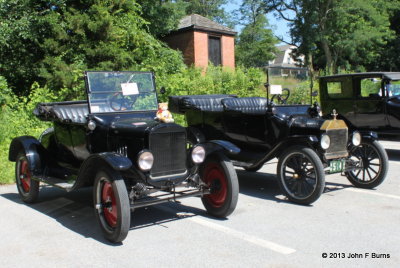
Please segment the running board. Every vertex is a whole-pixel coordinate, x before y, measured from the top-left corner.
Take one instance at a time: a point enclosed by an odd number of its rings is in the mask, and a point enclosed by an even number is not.
[[[62,179],[57,178],[53,177],[44,176],[42,177],[36,177],[38,176],[32,178],[36,180],[50,185],[51,185],[69,192],[72,190],[75,183],[75,181],[72,183],[70,183]]]
[[[248,168],[253,167],[254,164],[253,163],[249,163],[235,160],[231,160],[232,164],[235,166],[244,168]]]

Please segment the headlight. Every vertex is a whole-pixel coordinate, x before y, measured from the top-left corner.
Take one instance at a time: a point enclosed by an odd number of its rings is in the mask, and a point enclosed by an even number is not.
[[[153,165],[154,161],[154,158],[152,153],[148,151],[143,151],[145,152],[141,152],[138,157],[138,164],[139,168],[143,171],[147,171],[151,169]]]
[[[356,146],[360,145],[361,141],[361,135],[358,131],[354,131],[352,137],[352,142],[354,146]]]
[[[194,147],[191,154],[192,160],[195,164],[199,164],[203,162],[205,158],[205,150],[203,146],[202,146],[199,145]]]
[[[320,142],[321,148],[325,150],[329,148],[330,146],[330,138],[327,134],[323,134],[321,137],[321,141]]]
[[[89,120],[88,125],[88,129],[93,131],[96,127],[96,123],[92,120]]]

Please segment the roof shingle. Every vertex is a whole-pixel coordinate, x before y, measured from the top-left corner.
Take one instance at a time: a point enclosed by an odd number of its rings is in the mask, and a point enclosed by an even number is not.
[[[179,24],[178,27],[177,31],[184,30],[191,28],[195,29],[206,30],[216,32],[220,32],[232,35],[235,35],[236,33],[235,31],[227,27],[213,21],[200,15],[196,14],[191,14],[181,19]]]

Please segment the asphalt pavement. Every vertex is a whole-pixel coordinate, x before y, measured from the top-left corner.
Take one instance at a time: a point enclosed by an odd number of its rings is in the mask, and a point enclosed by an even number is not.
[[[327,184],[324,194],[311,206],[301,206],[289,202],[282,196],[276,181],[276,162],[266,164],[259,172],[253,173],[238,169],[240,192],[238,206],[232,215],[226,220],[215,219],[207,215],[199,198],[182,199],[180,203],[169,203],[135,210],[132,214],[131,229],[126,240],[117,245],[110,244],[103,238],[94,214],[91,188],[69,193],[47,186],[42,186],[38,203],[29,206],[20,201],[15,185],[0,186],[0,267],[183,267],[377,267],[400,267],[400,142],[382,142],[388,152],[390,163],[388,175],[383,184],[373,190],[354,189],[344,176],[330,175],[326,177]]]

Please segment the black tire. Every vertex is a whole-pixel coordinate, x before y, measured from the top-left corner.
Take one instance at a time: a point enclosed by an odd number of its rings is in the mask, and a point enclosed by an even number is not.
[[[289,200],[295,203],[306,205],[313,203],[319,198],[323,191],[325,186],[325,177],[323,165],[317,154],[310,148],[303,146],[292,146],[283,153],[279,158],[277,169],[278,183],[281,189]]]
[[[28,161],[24,152],[20,152],[17,156],[16,161],[15,173],[16,179],[16,183],[19,194],[23,202],[28,203],[33,203],[37,200],[39,192],[39,181],[32,179],[32,173],[29,167]]]
[[[251,167],[243,167],[246,171],[251,172],[256,172],[262,168],[264,164],[263,162],[263,164],[253,167],[249,168]]]
[[[123,179],[119,173],[109,168],[102,168],[96,175],[93,191],[94,204],[96,217],[99,223],[103,233],[106,239],[114,243],[122,242],[127,236],[130,226],[130,222],[131,216],[129,200],[127,189]]]
[[[386,151],[378,141],[374,141],[370,142],[366,141],[368,142],[363,142],[358,146],[351,149],[350,154],[350,159],[360,162],[362,169],[346,172],[345,174],[349,181],[355,186],[360,188],[371,189],[376,187],[382,183],[385,179],[388,171],[388,164],[389,166],[388,157]]]
[[[203,196],[202,199],[203,204],[209,214],[215,217],[224,218],[231,214],[236,207],[238,201],[239,187],[237,175],[233,165],[227,157],[220,153],[209,155],[200,168],[200,175],[203,182],[210,187],[211,193]]]

